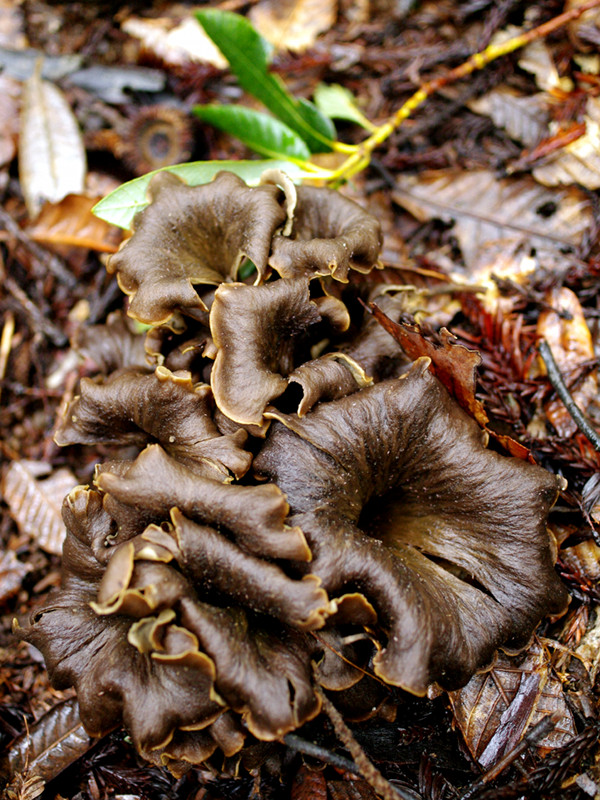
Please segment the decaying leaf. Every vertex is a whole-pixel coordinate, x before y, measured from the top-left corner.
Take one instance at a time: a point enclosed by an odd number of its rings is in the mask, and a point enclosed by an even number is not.
[[[16,154],[19,125],[19,113],[20,85],[13,79],[3,74],[0,77],[0,117],[2,124],[0,131],[0,167],[10,163]]]
[[[373,315],[380,323],[399,343],[409,357],[413,360],[425,355],[431,359],[431,370],[459,404],[463,408],[482,425],[487,424],[488,418],[481,401],[475,398],[476,381],[476,371],[481,363],[480,353],[456,343],[456,338],[445,328],[440,329],[440,342],[434,343],[424,337],[418,325],[405,322],[395,323],[374,304],[372,304]]]
[[[102,252],[112,253],[116,252],[122,238],[122,231],[115,226],[111,225],[93,214],[91,209],[101,199],[78,194],[70,194],[57,203],[45,203],[29,235],[36,241],[51,245],[83,247]]]
[[[53,84],[42,79],[38,71],[24,84],[21,113],[19,151],[19,171],[21,186],[29,215],[33,218],[38,214],[44,201],[57,202],[70,193],[83,194],[86,169],[86,158],[82,137],[75,116],[61,91]]]
[[[62,551],[62,544],[66,533],[61,514],[62,503],[65,496],[78,482],[68,468],[62,468],[57,470],[44,480],[39,480],[40,465],[35,462],[22,460],[12,462],[5,474],[2,484],[2,493],[12,516],[23,533],[33,538],[44,551],[59,555]],[[48,469],[42,464],[42,469]]]
[[[392,198],[421,221],[437,218],[454,222],[453,230],[458,238],[466,265],[471,271],[477,267],[479,257],[484,247],[494,240],[504,240],[512,244],[523,243],[529,249],[577,248],[592,223],[591,205],[582,190],[574,187],[550,189],[540,185],[529,176],[499,179],[494,172],[486,170],[440,170],[413,176],[398,176]]]
[[[124,32],[140,40],[145,48],[166,63],[174,65],[183,64],[191,62],[207,62],[220,69],[227,68],[227,61],[194,18],[190,17],[174,24],[173,20],[166,18],[144,19],[137,17],[130,17],[121,24]]]
[[[302,52],[313,45],[318,35],[330,29],[335,22],[337,13],[337,0],[280,0],[276,3],[271,0],[263,0],[251,8],[249,17],[256,29],[278,49],[287,49],[297,52]]]
[[[579,51],[586,52],[597,52],[597,46],[598,36],[600,29],[600,9],[596,7],[585,12],[577,19],[571,22],[567,27],[568,32],[571,39]],[[585,0],[566,0],[565,5],[566,11],[582,6]]]
[[[12,550],[8,550],[0,554],[0,603],[4,602],[17,593],[21,587],[22,581],[26,574],[31,571],[32,567],[28,564],[20,561]]]
[[[579,184],[587,189],[594,190],[600,188],[600,98],[589,96],[584,120],[586,128],[585,134],[555,152],[540,165],[533,170],[534,179],[548,186]]]
[[[86,733],[79,716],[79,708],[76,699],[69,699],[55,706],[12,743],[0,762],[0,772],[12,779],[20,777],[31,779],[35,777],[45,782],[50,781],[88,751],[95,741]]]
[[[291,790],[290,800],[327,800],[327,784],[323,772],[320,770],[311,769],[303,764],[295,775]]]
[[[595,356],[591,333],[589,329],[577,296],[568,288],[554,288],[547,293],[546,300],[554,310],[545,310],[539,316],[537,328],[538,337],[546,339],[549,344],[556,362],[563,375],[577,405],[584,411],[598,392],[598,378],[596,370],[588,374],[584,373],[581,381],[581,370],[595,360]],[[544,411],[561,437],[571,437],[577,429],[576,424],[560,399],[556,398],[545,405]],[[572,387],[573,380],[577,381]]]
[[[537,745],[543,750],[551,750],[563,745],[577,733],[572,714],[564,695],[561,681],[553,671],[548,653],[543,649],[537,639],[525,654],[518,656],[499,655],[493,668],[486,673],[475,675],[463,689],[448,694],[456,722],[473,757],[486,769],[494,765],[518,743],[529,729],[547,715],[557,715],[556,727]]]
[[[505,130],[511,138],[529,147],[535,146],[547,133],[548,120],[547,101],[543,94],[525,96],[508,86],[502,85],[479,97],[470,101],[467,106],[476,113],[490,117],[496,126]]]
[[[481,357],[478,351],[470,350],[462,345],[456,344],[455,337],[445,328],[440,329],[440,338],[438,342],[431,341],[424,337],[418,325],[406,322],[396,323],[374,304],[370,304],[375,318],[401,346],[408,356],[414,360],[424,355],[431,359],[430,369],[455,399],[487,432],[501,443],[511,455],[523,459],[530,459],[529,449],[507,435],[498,434],[487,427],[489,419],[482,402],[475,397],[477,369],[481,362]]]
[[[561,77],[556,66],[549,48],[544,39],[537,39],[530,43],[522,51],[518,63],[522,69],[534,75],[537,85],[541,90],[551,93],[557,90],[567,92],[572,89],[572,81],[567,77]]]
[[[329,781],[327,787],[331,800],[377,800],[378,796],[373,788],[365,781],[358,778],[351,781]]]

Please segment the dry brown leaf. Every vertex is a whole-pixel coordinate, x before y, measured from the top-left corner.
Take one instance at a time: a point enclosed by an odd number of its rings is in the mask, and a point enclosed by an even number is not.
[[[80,130],[76,119],[62,92],[53,84],[42,79],[37,68],[32,77],[24,84],[21,111],[19,149],[19,177],[29,216],[33,218],[37,215],[45,201],[57,202],[70,193],[83,194],[86,169],[86,155]]]
[[[180,65],[192,62],[208,62],[220,69],[226,69],[228,63],[194,17],[187,16],[182,22],[167,18],[144,19],[137,17],[129,17],[122,24],[122,30],[131,36],[140,40],[144,48],[166,63],[173,65]]]
[[[537,335],[548,342],[555,360],[569,387],[571,383],[570,376],[577,376],[578,370],[596,359],[591,335],[582,308],[576,295],[568,288],[554,288],[547,293],[545,300],[555,310],[544,310],[539,317],[537,327]],[[570,437],[577,431],[576,424],[560,399],[555,398],[544,406],[545,413],[561,437]],[[595,369],[571,389],[572,397],[583,412],[598,392],[598,378]],[[559,312],[566,312],[570,318],[561,317]],[[545,367],[541,361],[540,367],[545,374]]]
[[[592,225],[592,211],[590,203],[584,192],[574,187],[552,189],[542,186],[529,176],[499,179],[494,172],[485,170],[464,171],[456,170],[440,170],[413,176],[399,176],[392,194],[394,201],[405,208],[422,222],[436,217],[454,223],[453,230],[458,239],[468,269],[476,269],[480,255],[491,241],[504,240],[512,246],[522,242],[528,249],[535,248],[541,249],[576,248]]]
[[[12,461],[5,474],[2,484],[2,493],[12,516],[22,533],[32,537],[45,552],[61,555],[63,541],[66,533],[61,514],[62,503],[65,496],[77,484],[77,480],[67,468],[59,469],[43,480],[38,479],[40,472],[40,465],[35,462],[24,461]]]
[[[511,455],[524,460],[532,460],[529,449],[509,436],[499,434],[487,427],[488,417],[483,404],[475,395],[476,389],[477,369],[481,362],[481,357],[478,351],[470,350],[464,346],[456,343],[456,338],[445,328],[440,329],[440,339],[436,342],[430,341],[423,336],[419,325],[405,322],[397,323],[391,319],[372,302],[371,307],[372,313],[385,330],[396,340],[411,359],[427,356],[431,359],[430,370],[440,381],[463,409],[473,417],[489,435],[496,439]]]
[[[303,52],[314,44],[319,35],[329,30],[337,19],[337,0],[266,0],[262,0],[251,9],[249,16],[252,23],[263,37],[272,43],[276,49],[288,49],[295,52]]]
[[[102,198],[98,197],[93,198],[83,195],[69,194],[58,203],[45,203],[34,225],[28,232],[35,241],[49,245],[82,247],[101,252],[112,253],[116,252],[123,237],[123,231],[115,226],[111,225],[93,214],[91,208]]]
[[[554,713],[559,717],[554,728],[537,746],[544,751],[560,747],[577,734],[573,717],[564,695],[561,681],[553,672],[547,652],[543,649],[537,639],[525,654],[510,656],[500,653],[493,668],[488,672],[474,676],[464,688],[449,695],[456,722],[473,757],[486,769],[492,767],[520,741],[527,731],[544,717]]]
[[[378,796],[373,788],[364,780],[357,778],[350,781],[328,781],[327,787],[331,800],[377,800]]]
[[[294,777],[290,795],[290,800],[327,800],[327,784],[323,772],[319,770],[310,769],[307,765],[302,765]]]
[[[21,587],[22,581],[26,574],[32,570],[31,565],[18,560],[14,552],[9,550],[0,554],[0,604],[3,603],[18,592]]]
[[[543,94],[529,95],[523,95],[509,86],[502,85],[467,103],[470,110],[482,115],[490,117],[496,126],[505,130],[511,138],[529,147],[533,147],[548,134],[548,113],[546,99]]]
[[[407,355],[414,360],[424,355],[431,359],[430,370],[464,409],[483,426],[489,421],[481,401],[477,400],[475,396],[477,369],[481,363],[481,357],[478,351],[470,350],[464,346],[456,343],[456,338],[445,327],[440,330],[440,341],[435,343],[425,338],[418,324],[405,322],[395,323],[373,303],[371,307],[373,314],[378,321],[398,342]]]
[[[536,180],[547,186],[578,184],[590,190],[600,189],[600,98],[594,97],[588,97],[585,116],[586,133],[574,141],[550,155],[543,164],[533,169],[533,175]]]

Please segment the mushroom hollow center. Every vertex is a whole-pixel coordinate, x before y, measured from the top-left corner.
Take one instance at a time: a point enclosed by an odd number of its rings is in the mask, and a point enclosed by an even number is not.
[[[403,544],[407,544],[424,554],[430,561],[455,577],[473,586],[489,596],[494,595],[471,573],[451,560],[433,552],[427,547],[426,540],[427,530],[432,523],[429,513],[431,509],[425,506],[422,517],[416,516],[414,505],[409,506],[410,489],[399,484],[392,487],[382,495],[374,495],[368,499],[361,511],[357,524],[363,534],[380,541],[392,551]]]

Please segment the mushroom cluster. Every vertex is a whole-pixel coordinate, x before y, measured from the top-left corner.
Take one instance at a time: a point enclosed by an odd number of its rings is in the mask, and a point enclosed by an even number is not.
[[[432,684],[454,690],[491,662],[497,648],[523,648],[543,615],[562,611],[566,596],[555,573],[545,520],[561,486],[557,477],[534,465],[487,449],[486,435],[431,373],[429,358],[410,359],[358,302],[372,293],[382,238],[377,220],[354,203],[329,189],[292,185],[285,175],[269,173],[252,189],[233,174],[222,172],[209,184],[192,188],[165,171],[150,181],[150,205],[136,216],[133,235],[108,262],[129,300],[129,316],[148,325],[143,359],[139,339],[120,318],[80,337],[78,348],[95,353],[102,374],[81,381],[80,394],[66,408],[56,433],[56,442],[112,445],[113,459],[97,466],[92,487],[77,486],[66,498],[63,584],[17,633],[42,651],[55,686],[76,688],[83,723],[93,736],[124,724],[142,756],[179,772],[210,757],[218,748],[228,757],[241,750],[248,735],[275,741],[320,713],[316,682],[340,698],[370,673],[385,683],[422,696]],[[398,296],[383,293],[377,302],[391,317],[402,312]]]

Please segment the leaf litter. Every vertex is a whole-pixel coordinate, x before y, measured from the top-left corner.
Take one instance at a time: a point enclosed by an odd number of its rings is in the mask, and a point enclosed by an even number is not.
[[[474,677],[460,700],[411,698],[393,689],[386,705],[397,714],[352,725],[356,733],[375,733],[365,750],[390,778],[411,786],[416,798],[463,794],[480,774],[456,744],[462,736],[475,759],[488,766],[510,756],[539,722],[551,717],[553,730],[527,746],[491,783],[492,796],[583,798],[600,789],[594,758],[597,751],[598,604],[597,553],[590,545],[594,518],[585,519],[576,502],[598,471],[598,456],[579,432],[571,433],[563,409],[561,422],[551,386],[539,364],[537,342],[540,336],[552,341],[564,376],[591,420],[599,425],[597,386],[593,367],[598,345],[599,255],[596,248],[597,198],[580,173],[569,173],[564,186],[546,186],[536,173],[569,154],[568,144],[509,178],[502,177],[519,154],[517,144],[533,148],[546,123],[545,108],[563,127],[579,117],[571,87],[579,80],[569,56],[583,39],[583,28],[572,26],[570,41],[564,31],[517,59],[531,73],[489,65],[488,106],[479,105],[478,116],[451,98],[434,98],[420,109],[420,133],[399,140],[403,171],[393,166],[391,175],[374,169],[354,180],[362,203],[373,190],[397,205],[387,252],[397,254],[380,276],[384,283],[407,282],[423,290],[419,321],[441,319],[460,343],[480,352],[481,366],[469,369],[468,399],[494,433],[514,440],[546,467],[569,478],[555,515],[569,520],[569,538],[559,541],[559,555],[570,567],[571,610],[563,620],[545,620],[539,641],[519,656],[500,655],[490,671]],[[2,519],[1,597],[7,613],[1,635],[0,746],[6,756],[23,724],[32,700],[52,697],[44,670],[31,656],[26,664],[6,633],[13,615],[28,615],[35,595],[47,590],[57,565],[60,534],[54,535],[60,502],[27,462],[46,462],[54,475],[67,463],[73,475],[89,474],[98,454],[75,452],[59,457],[49,437],[61,392],[49,389],[44,380],[66,348],[50,340],[24,307],[28,293],[51,309],[53,323],[67,339],[77,322],[71,310],[85,299],[95,323],[120,306],[120,297],[100,264],[103,234],[81,237],[92,250],[82,258],[68,251],[57,256],[65,271],[49,272],[23,241],[3,235],[0,241],[2,268],[22,291],[0,296],[1,309],[16,316],[0,406],[5,470],[13,470],[15,514]],[[422,78],[455,63],[458,44],[464,57],[508,20],[498,4],[423,3],[397,13],[392,25],[386,4],[372,4],[358,23],[343,6],[335,22],[302,54],[276,54],[273,69],[292,69],[311,96],[319,82],[344,86],[372,119],[385,119]],[[304,768],[298,756],[279,762],[275,751],[247,756],[253,778],[229,764],[218,777],[194,769],[178,784],[154,767],[139,769],[125,740],[116,734],[97,744],[92,757],[76,747],[69,784],[54,772],[60,796],[72,798],[76,783],[97,800],[124,786],[139,796],[226,798],[278,798]],[[114,45],[126,33],[127,13],[118,32],[111,21],[97,19],[74,40],[75,27],[61,35],[58,57],[78,57],[81,49],[108,69],[103,47],[117,65],[135,53],[168,79],[165,85],[186,105],[229,102],[232,84],[215,78],[214,68],[184,55],[169,63],[169,53],[128,34],[128,51]],[[312,785],[318,797],[370,797],[368,788],[327,764]],[[69,107],[77,112],[77,125],[87,132],[95,119],[91,110],[100,95],[92,83],[74,90],[61,83]],[[198,159],[248,156],[202,128],[199,138],[207,138]],[[143,17],[168,34],[183,18],[166,3]],[[78,727],[44,722],[47,754],[61,756],[61,735]],[[586,114],[598,103],[590,77],[575,88]],[[21,222],[27,215],[13,184],[2,203]],[[318,720],[301,734],[335,748],[331,735]],[[446,340],[450,380],[460,371],[459,347]],[[40,3],[38,21],[56,22],[62,10]],[[437,349],[438,323],[432,334],[418,332],[417,345]],[[19,499],[30,494],[40,510],[41,528]],[[68,236],[44,221],[40,242]],[[138,105],[135,88],[105,102]],[[342,128],[351,140],[362,138],[349,118]],[[532,10],[548,19],[552,4],[542,0]],[[41,785],[33,779],[18,790],[33,797]],[[60,276],[71,272],[79,278],[68,286]],[[583,702],[570,702],[585,695],[589,717],[582,716]],[[441,276],[447,279],[446,295],[437,293]],[[501,86],[505,96],[496,101],[493,86]],[[42,548],[40,529],[52,544]],[[516,8],[510,20],[525,22]],[[432,162],[443,171],[423,172]],[[76,222],[74,239],[84,226]],[[59,226],[56,200],[51,199]]]

